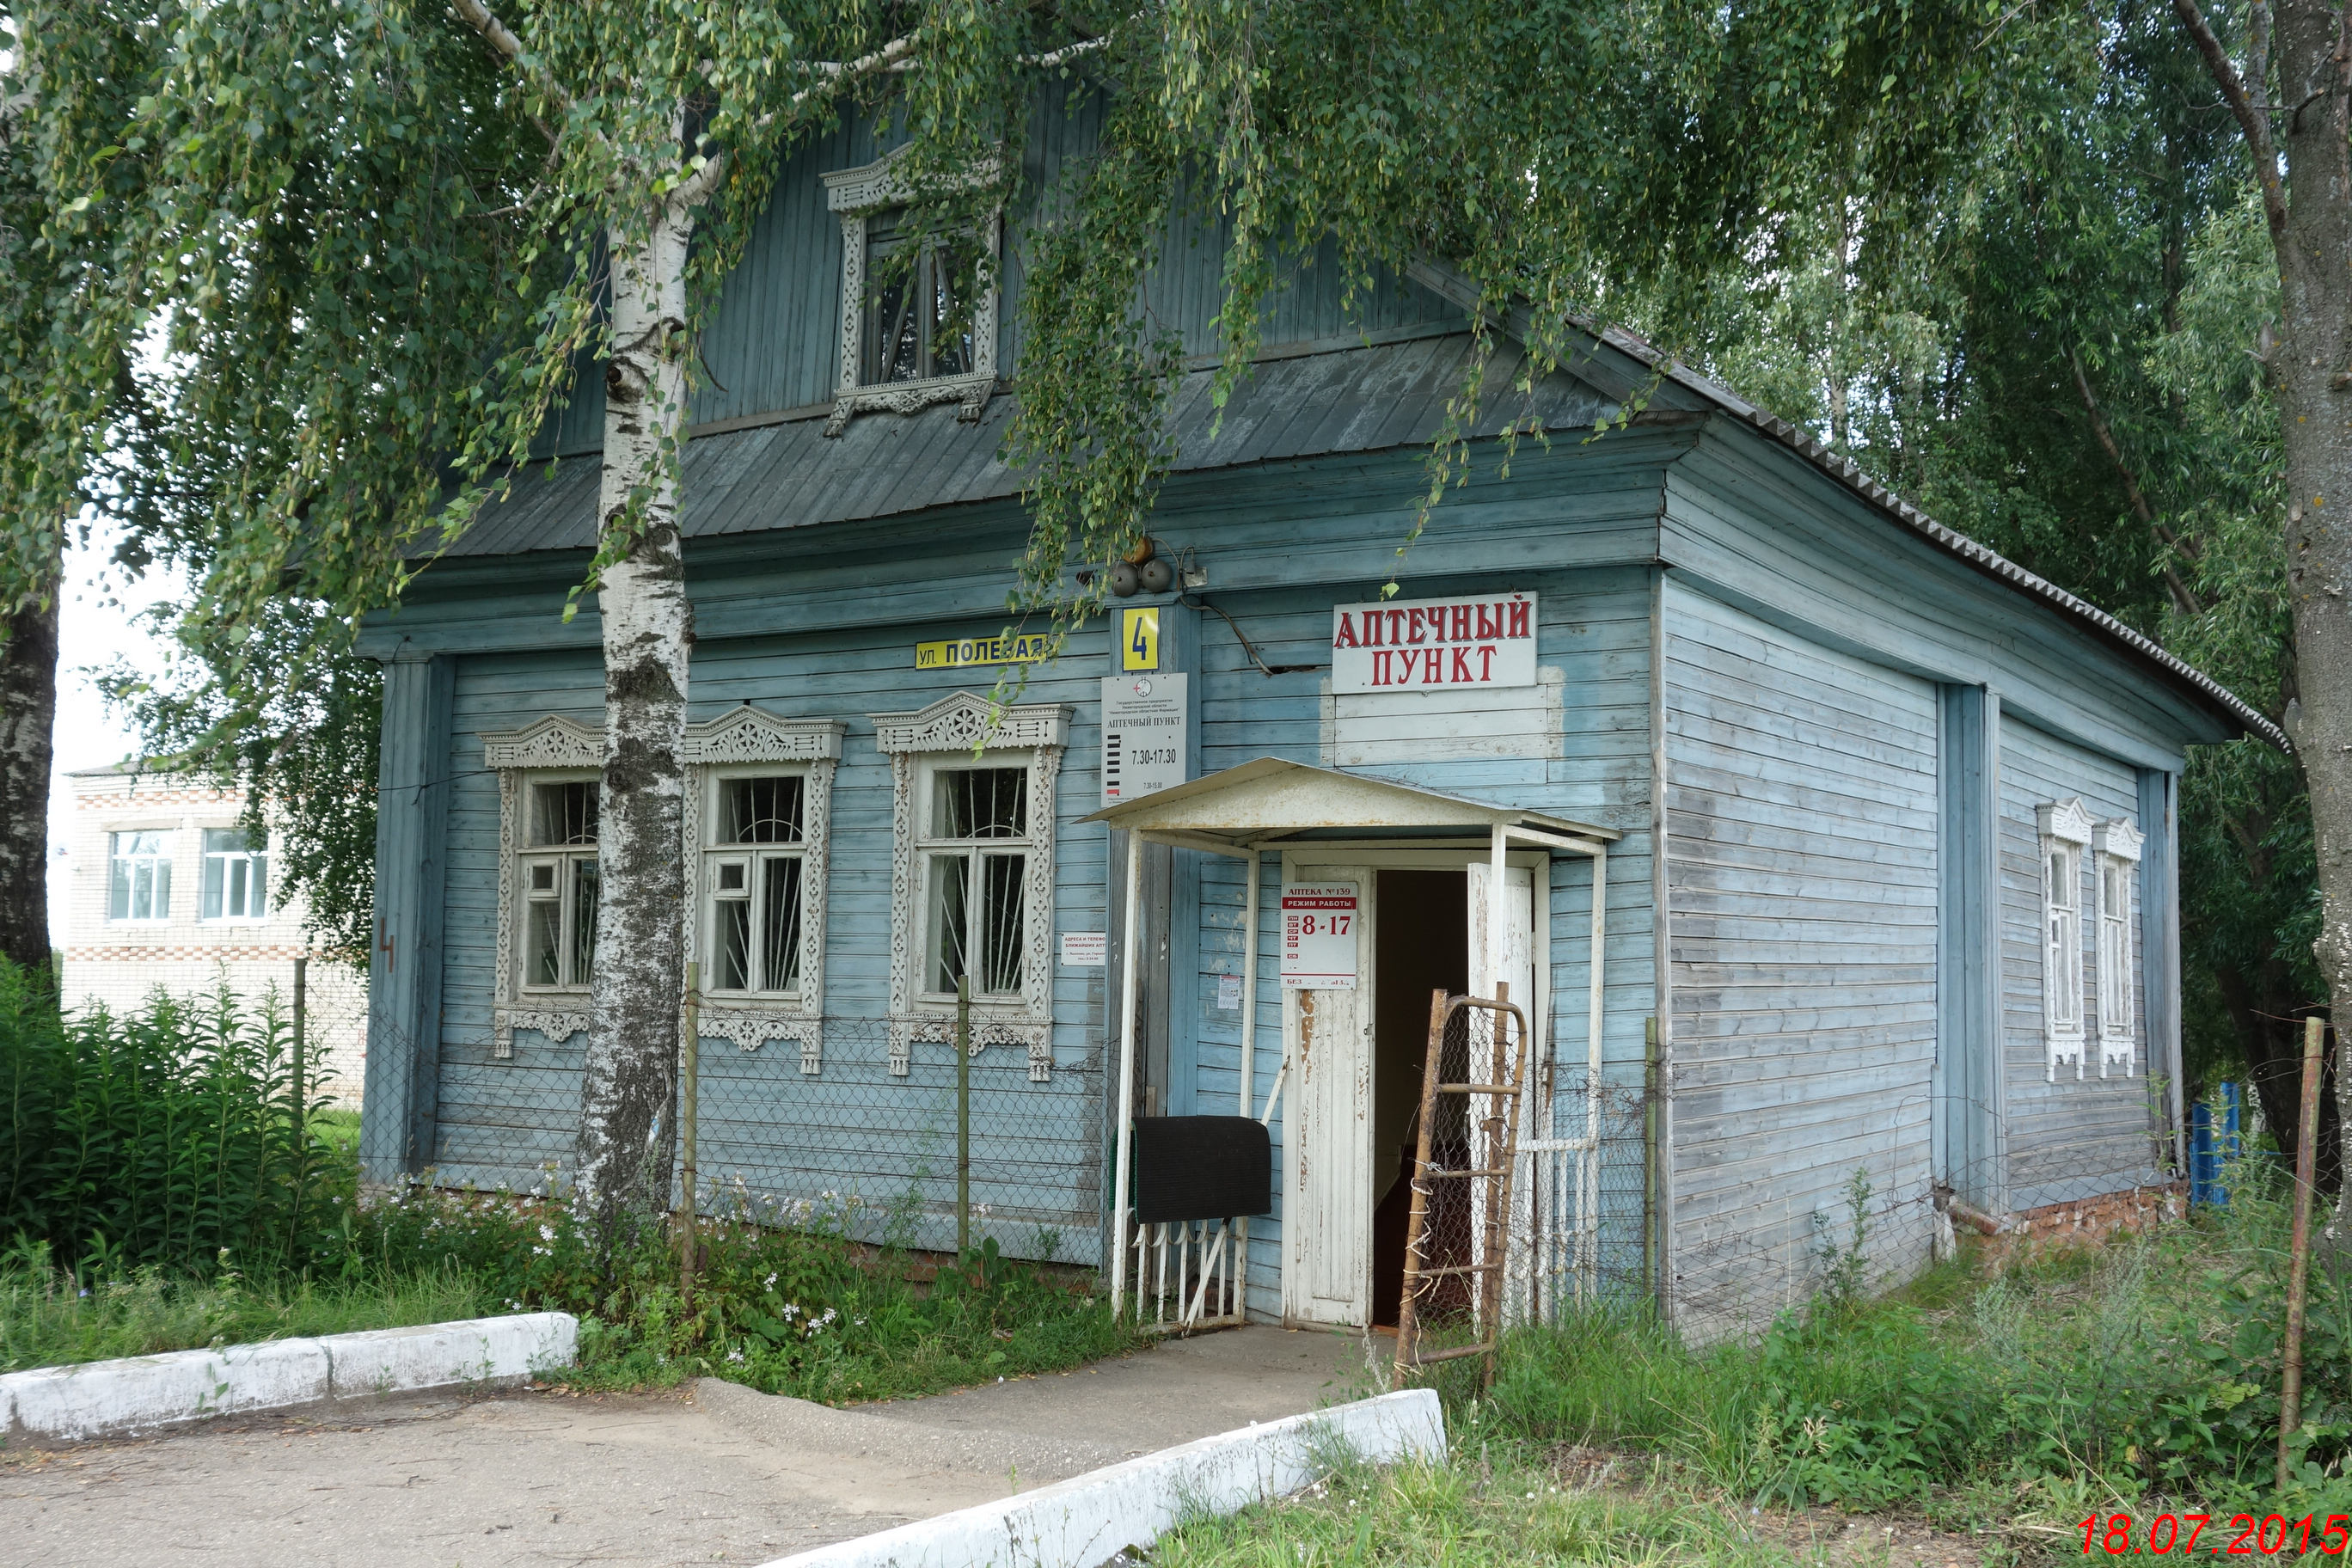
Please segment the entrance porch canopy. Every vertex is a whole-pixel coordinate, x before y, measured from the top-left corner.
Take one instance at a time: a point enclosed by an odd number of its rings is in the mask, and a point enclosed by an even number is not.
[[[1508,847],[1512,843],[1589,857],[1592,867],[1588,1003],[1589,1086],[1595,1097],[1601,1079],[1607,846],[1622,837],[1618,831],[1541,813],[1428,791],[1397,782],[1269,756],[1097,811],[1080,820],[1129,833],[1121,951],[1120,1116],[1115,1180],[1114,1310],[1122,1305],[1129,1258],[1142,844],[1149,841],[1246,860],[1239,1113],[1252,1115],[1263,850],[1335,842],[1377,849],[1486,840],[1490,857],[1488,943],[1477,979],[1481,994],[1495,996],[1502,972]],[[1592,1098],[1586,1140],[1522,1139],[1522,1153],[1581,1152],[1587,1141],[1597,1150],[1599,1101]],[[1259,1120],[1269,1124],[1287,1072],[1286,1059],[1278,1069]],[[1547,958],[1533,955],[1539,973]]]

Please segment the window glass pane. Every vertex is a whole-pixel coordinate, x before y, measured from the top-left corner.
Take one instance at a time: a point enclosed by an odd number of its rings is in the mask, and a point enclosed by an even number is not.
[[[133,919],[148,919],[153,917],[153,885],[156,862],[145,858],[131,862],[131,890],[130,917]]]
[[[2069,875],[2068,858],[2063,850],[2052,852],[2049,860],[2049,892],[2052,903],[2060,908],[2071,907],[2074,900],[2073,879]]]
[[[204,829],[204,848],[206,853],[238,853],[261,850],[264,847],[260,841],[249,838],[242,828]]]
[[[559,963],[561,925],[561,905],[556,900],[549,899],[530,901],[526,938],[525,970],[528,984],[544,985],[561,984]]]
[[[118,920],[130,918],[131,889],[131,864],[118,855],[110,865],[108,919]]]
[[[748,899],[721,900],[716,904],[717,988],[727,991],[742,991],[750,988],[751,904]]]
[[[898,233],[894,215],[868,218],[866,274],[871,293],[863,344],[862,382],[871,384],[912,380],[920,377],[923,322],[915,307],[920,296],[916,257]]]
[[[532,865],[530,868],[530,887],[535,891],[553,891],[556,886],[557,866],[543,862]]]
[[[798,775],[727,779],[721,783],[719,843],[799,843],[803,838],[803,780]]]
[[[1016,993],[1021,989],[1024,928],[1024,858],[1017,856],[983,857],[980,992],[992,995]]]
[[[250,918],[261,918],[268,913],[268,857],[257,854],[249,858],[250,871],[249,898],[247,913]]]
[[[169,912],[172,874],[172,862],[165,858],[158,858],[152,862],[152,902],[144,917],[161,920],[169,919]]]
[[[228,858],[219,855],[207,855],[203,861],[200,887],[199,919],[208,921],[222,919],[224,911],[225,885]]]
[[[952,992],[966,971],[965,945],[968,925],[970,861],[963,856],[933,856],[929,861],[929,952],[930,960],[928,989],[933,992]]]
[[[142,830],[116,834],[115,854],[122,856],[160,856],[164,852],[163,833],[160,830]]]
[[[801,907],[802,861],[796,858],[779,856],[765,860],[761,866],[761,989],[773,992],[795,991],[799,988],[802,931]]]
[[[943,769],[934,775],[933,837],[944,838],[994,838],[1024,837],[1026,832],[1026,768]]]
[[[979,291],[980,247],[975,241],[966,238],[937,246],[926,258],[925,280],[932,311],[928,326],[929,375],[970,374],[974,365],[975,304]]]
[[[249,887],[249,861],[245,856],[228,858],[228,893],[226,904],[230,918],[248,918],[251,912],[247,904]]]
[[[597,841],[599,801],[597,781],[586,780],[533,784],[530,841],[533,846],[591,845]]]
[[[599,866],[594,858],[583,857],[572,860],[572,949],[567,965],[570,984],[587,985],[592,978],[598,899]]]

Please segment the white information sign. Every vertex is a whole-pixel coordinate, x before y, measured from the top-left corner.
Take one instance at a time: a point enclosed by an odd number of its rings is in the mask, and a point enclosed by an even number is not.
[[[1286,886],[1282,889],[1282,984],[1285,988],[1350,990],[1357,988],[1360,888],[1355,882]]]
[[[1060,963],[1066,967],[1107,967],[1107,933],[1099,931],[1065,931],[1060,934]]]
[[[1135,799],[1186,781],[1189,731],[1188,675],[1143,672],[1103,679],[1101,689],[1102,742],[1101,799],[1104,806]]]
[[[1334,605],[1331,649],[1333,693],[1344,694],[1411,689],[1424,691],[1535,686],[1538,679],[1536,651],[1537,596],[1533,592]]]
[[[1242,1007],[1242,977],[1233,974],[1220,974],[1217,978],[1216,1006],[1219,1010],[1236,1011]]]

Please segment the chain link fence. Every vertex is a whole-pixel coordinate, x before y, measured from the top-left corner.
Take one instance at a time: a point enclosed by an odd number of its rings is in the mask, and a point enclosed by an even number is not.
[[[993,1241],[1002,1254],[1027,1260],[1099,1267],[1104,1209],[1103,1073],[1097,1060],[1055,1061],[1018,1031],[978,1024],[966,1073],[958,1075],[955,1046],[933,1029],[887,1018],[828,1016],[800,1038],[744,1030],[752,1045],[702,1031],[697,1059],[693,1152],[697,1211],[774,1225],[823,1225],[863,1243],[945,1253]],[[444,1050],[433,1119],[432,1180],[440,1185],[544,1194],[570,1184],[586,1033],[551,1042],[541,1032],[518,1030],[506,1056]],[[672,1201],[681,1193],[687,1151],[677,1140]]]
[[[1823,1140],[1768,1147],[1776,1164],[1752,1181],[1709,1168],[1687,1147],[1671,1172],[1661,1153],[1675,1108],[1633,1063],[1592,1079],[1582,1066],[1548,1065],[1530,1072],[1503,1235],[1502,1322],[1559,1321],[1586,1309],[1660,1305],[1696,1341],[1751,1334],[1826,1292],[1871,1294],[1897,1287],[1962,1249],[1981,1259],[2105,1236],[2187,1211],[2155,1085],[2146,1127],[2057,1139],[2022,1120],[1990,1119],[1996,1152],[1939,1184],[1931,1168],[1930,1131],[1940,1108],[1922,1095],[1845,1134],[1867,1154],[1842,1156]],[[810,1038],[761,1037],[752,1047],[706,1032],[700,1045],[695,1131],[698,1208],[777,1224],[824,1223],[862,1242],[941,1252],[992,1241],[1006,1257],[1107,1268],[1108,1075],[1098,1054],[1049,1053],[1028,1032],[981,1026],[961,1085],[952,1045],[931,1022],[833,1016]],[[430,1168],[437,1184],[544,1193],[567,1184],[574,1150],[585,1032],[557,1039],[520,1028],[506,1058],[485,1045],[441,1050],[424,1148],[371,1168]],[[1270,1309],[1279,1253],[1255,1250],[1254,1303]],[[1433,1316],[1459,1315],[1469,1297],[1429,1302]],[[402,1136],[371,1120],[371,1145]],[[1455,1128],[1462,1162],[1475,1156],[1465,1130]],[[1466,1228],[1450,1246],[1471,1250]]]

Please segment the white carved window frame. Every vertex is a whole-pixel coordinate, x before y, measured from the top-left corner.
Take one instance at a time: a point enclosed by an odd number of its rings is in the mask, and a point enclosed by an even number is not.
[[[2135,889],[2145,838],[2130,820],[2118,818],[2100,823],[2094,832],[2095,864],[2099,874],[2094,879],[2101,1078],[2112,1076],[2117,1068],[2126,1079],[2136,1077],[2137,1005],[2134,964],[2136,947]],[[2120,890],[2118,898],[2110,899],[2110,881]]]
[[[801,987],[792,995],[718,996],[706,990],[699,1002],[698,1033],[703,1037],[730,1039],[747,1053],[772,1040],[793,1040],[800,1046],[800,1070],[806,1076],[821,1075],[824,994],[824,944],[829,873],[830,802],[845,723],[836,720],[789,720],[747,705],[688,728],[683,753],[688,768],[685,838],[693,847],[686,857],[687,907],[697,912],[687,931],[687,958],[700,964],[711,928],[702,879],[718,780],[747,773],[800,773],[807,780],[803,795]]]
[[[1025,844],[1023,986],[1017,997],[973,999],[972,1052],[994,1044],[1025,1046],[1031,1081],[1050,1081],[1052,1063],[1052,954],[1056,816],[1055,783],[1066,742],[1068,710],[1060,704],[1000,706],[970,692],[956,692],[918,711],[873,714],[878,750],[892,759],[893,841],[890,975],[890,1073],[908,1075],[913,1042],[951,1040],[955,1004],[922,994],[919,977],[925,945],[918,834],[931,763],[961,766],[1026,764],[1029,831]]]
[[[943,402],[961,403],[959,419],[976,422],[993,391],[998,374],[998,331],[1002,290],[1001,264],[1002,215],[992,211],[977,236],[986,257],[996,264],[989,284],[973,304],[973,370],[964,374],[869,384],[861,382],[866,319],[867,226],[874,215],[911,201],[914,194],[897,170],[906,149],[902,147],[870,164],[823,174],[829,207],[840,219],[843,236],[843,266],[840,296],[839,368],[835,405],[824,434],[839,436],[856,413],[884,410],[908,416]],[[978,185],[995,179],[994,159],[967,176],[966,185]]]
[[[2071,1061],[2077,1081],[2084,1077],[2085,1033],[2083,948],[2083,868],[2084,854],[2091,844],[2095,823],[2078,797],[2037,807],[2042,921],[2040,942],[2043,976],[2043,1030],[2046,1050],[2045,1080],[2055,1082],[2058,1068]],[[2053,860],[2061,865],[2057,875],[2052,873]]]
[[[551,714],[519,730],[482,733],[485,764],[499,780],[499,844],[498,871],[497,951],[492,1057],[500,1060],[513,1058],[513,1036],[518,1029],[536,1030],[552,1046],[563,1045],[590,1027],[587,989],[525,990],[519,984],[522,963],[518,869],[524,853],[525,818],[530,784],[596,776],[602,763],[602,731]]]

